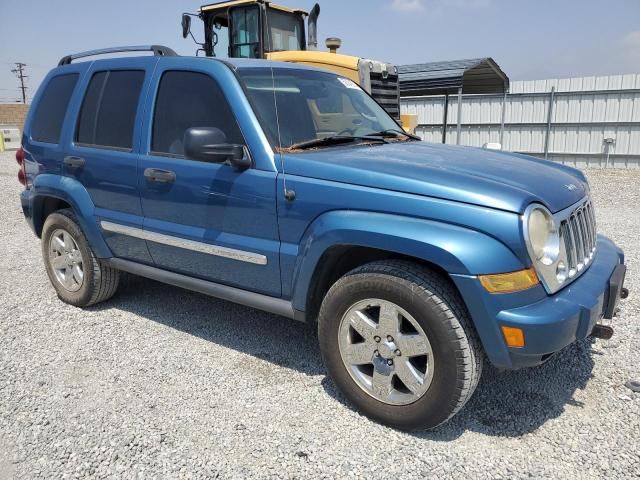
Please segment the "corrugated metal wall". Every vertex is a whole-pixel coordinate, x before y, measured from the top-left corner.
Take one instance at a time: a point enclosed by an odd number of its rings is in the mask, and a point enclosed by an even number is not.
[[[505,150],[521,152],[543,157],[548,134],[548,158],[581,167],[605,165],[607,148],[609,149],[609,166],[640,168],[640,74],[512,82],[510,91],[505,100],[502,95],[481,95],[463,96],[461,145],[481,146],[489,142],[501,142]],[[428,97],[406,97],[401,100],[402,113],[418,114],[418,127],[415,132],[428,141],[441,142],[444,105],[444,96]],[[449,97],[447,143],[457,143],[457,94]],[[504,100],[504,132],[501,136],[502,108]],[[604,139],[614,139],[614,144],[608,148]],[[552,109],[550,126],[547,125],[550,105]],[[552,86],[555,90],[551,102]]]

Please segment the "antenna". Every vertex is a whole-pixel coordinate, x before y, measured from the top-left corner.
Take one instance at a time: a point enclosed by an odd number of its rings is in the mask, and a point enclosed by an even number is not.
[[[294,190],[288,190],[286,184],[285,158],[282,154],[282,144],[280,126],[275,81],[275,77],[272,65],[270,68],[272,80],[272,85],[275,111],[276,115],[276,123],[278,139],[278,153],[280,156],[283,178],[283,190],[284,196],[287,201],[293,201],[297,195]],[[271,45],[271,34],[268,23],[268,15],[265,15],[265,20],[269,45]]]

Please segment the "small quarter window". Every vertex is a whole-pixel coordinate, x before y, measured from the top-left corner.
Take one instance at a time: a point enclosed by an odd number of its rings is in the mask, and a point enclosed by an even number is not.
[[[31,129],[31,135],[34,141],[57,144],[59,141],[64,120],[73,91],[78,80],[79,74],[68,74],[54,77],[48,83],[36,107],[33,123]]]
[[[81,108],[76,135],[76,142],[85,145],[107,147],[122,149],[132,149],[135,119],[145,74],[142,70],[115,70],[95,73],[90,82]]]

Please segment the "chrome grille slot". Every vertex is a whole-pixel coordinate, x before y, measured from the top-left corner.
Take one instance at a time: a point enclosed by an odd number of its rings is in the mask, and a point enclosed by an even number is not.
[[[562,244],[565,250],[569,278],[573,278],[587,266],[592,258],[596,247],[597,237],[597,231],[593,206],[590,200],[588,200],[570,213],[568,217],[561,221],[560,226],[560,233]]]
[[[570,227],[567,221],[563,221],[561,225],[560,230],[560,234],[564,244],[567,254],[567,263],[570,275],[575,275],[576,265],[577,264],[575,243],[571,234]]]
[[[583,226],[582,217],[582,212],[579,208],[576,213],[575,218],[578,231],[579,238],[578,242],[580,246],[579,255],[578,260],[579,260],[578,264],[584,266],[585,262],[586,254],[587,250],[585,230]]]
[[[588,225],[590,236],[591,244],[595,248],[596,243],[597,241],[595,227],[595,216],[594,216],[592,204],[589,202],[586,207],[587,217],[588,221]]]
[[[591,240],[588,226],[588,222],[586,218],[587,213],[585,208],[578,212],[578,216],[579,222],[581,229],[583,241],[585,263],[588,263],[590,259],[589,256],[591,248]]]
[[[371,88],[371,96],[394,118],[399,119],[400,115],[400,107],[399,102],[400,98],[399,91],[399,76],[390,74],[385,77],[381,72],[370,72]]]

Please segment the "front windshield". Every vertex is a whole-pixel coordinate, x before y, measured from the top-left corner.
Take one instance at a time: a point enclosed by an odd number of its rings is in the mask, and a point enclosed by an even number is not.
[[[271,143],[274,148],[287,148],[300,143],[336,136],[365,136],[391,130],[397,131],[401,128],[373,99],[351,80],[328,72],[287,68],[273,68],[273,78],[270,68],[242,68],[237,72],[244,83],[246,92]],[[278,140],[278,120],[280,135]]]

